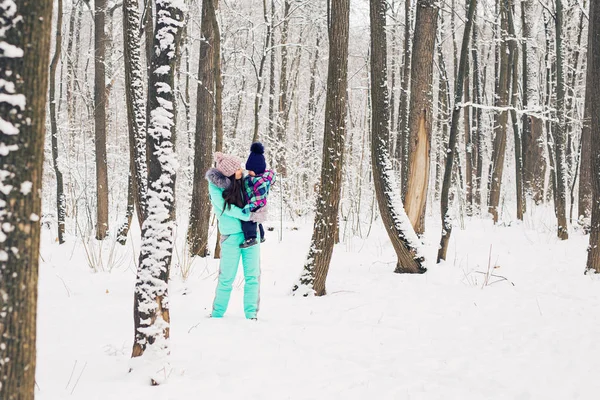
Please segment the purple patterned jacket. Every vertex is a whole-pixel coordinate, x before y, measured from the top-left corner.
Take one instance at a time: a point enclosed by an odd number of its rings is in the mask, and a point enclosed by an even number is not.
[[[267,203],[267,197],[271,186],[275,181],[275,172],[271,170],[266,170],[263,174],[254,176],[254,177],[248,175],[244,179],[244,189],[243,193],[246,206],[242,209],[246,213],[253,212],[260,208],[264,207]]]

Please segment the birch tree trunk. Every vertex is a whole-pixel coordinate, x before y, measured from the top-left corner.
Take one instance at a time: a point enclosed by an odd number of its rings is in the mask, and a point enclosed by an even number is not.
[[[328,24],[329,44],[329,55],[323,150],[323,159],[320,184],[316,204],[314,227],[308,258],[298,284],[292,290],[304,295],[313,294],[321,296],[326,294],[326,280],[328,272],[338,225],[338,214],[342,181],[342,168],[346,127],[347,97],[349,21],[349,0],[331,0],[331,7],[330,20]]]
[[[429,179],[432,117],[432,99],[433,65],[438,13],[437,0],[417,0],[417,6],[412,56],[410,100],[409,115],[409,146],[407,190],[404,201],[406,212],[417,234],[422,234],[425,229],[425,214]]]
[[[142,240],[135,289],[134,316],[135,334],[132,357],[139,358],[132,364],[150,374],[151,384],[158,384],[166,379],[166,369],[149,364],[157,360],[162,363],[168,354],[168,344],[170,320],[168,294],[168,281],[173,248],[175,222],[172,218],[175,205],[174,191],[177,165],[174,145],[176,105],[174,90],[175,70],[178,41],[184,23],[183,18],[182,2],[175,0],[156,0],[157,18],[153,57],[151,64],[148,119],[147,117],[149,158],[147,216],[142,228]],[[151,353],[146,357],[140,357],[147,353]]]
[[[49,60],[52,20],[53,0],[5,0],[0,5],[0,97],[0,160],[0,301],[0,398],[4,400],[28,400],[34,398],[36,365],[36,328],[40,231],[42,172],[44,153],[46,98],[48,91]]]
[[[396,185],[389,153],[389,112],[387,78],[387,43],[385,31],[386,23],[386,5],[385,0],[370,0],[371,53],[371,102],[372,106],[371,129],[371,158],[374,184],[378,204],[382,219],[397,256],[396,273],[424,273],[427,269],[423,267],[424,259],[420,249],[420,242],[404,210],[399,190]],[[420,129],[424,129],[425,120],[420,119]],[[435,39],[435,28],[432,35]]]

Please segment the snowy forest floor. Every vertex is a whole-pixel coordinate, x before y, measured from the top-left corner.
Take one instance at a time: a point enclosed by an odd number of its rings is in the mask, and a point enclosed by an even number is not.
[[[104,244],[104,262],[111,271],[92,272],[87,259],[99,255],[98,246],[73,240],[59,248],[46,230],[42,241],[39,292],[37,389],[36,399],[210,399],[595,399],[600,391],[598,372],[600,364],[600,278],[583,275],[588,237],[572,229],[569,241],[556,240],[552,209],[540,208],[528,213],[525,223],[493,227],[491,220],[466,220],[466,229],[454,228],[447,264],[434,265],[440,231],[438,218],[428,218],[426,239],[429,271],[423,275],[394,275],[395,255],[383,228],[378,220],[368,239],[353,238],[335,247],[327,284],[328,295],[321,298],[292,297],[289,292],[303,267],[312,231],[312,219],[285,227],[282,242],[278,242],[279,231],[267,232],[267,242],[262,246],[261,309],[257,323],[242,318],[242,280],[239,274],[227,315],[223,320],[208,319],[219,265],[213,258],[195,260],[188,280],[182,280],[180,267],[188,264],[182,253],[175,256],[170,286],[171,306],[171,369],[168,383],[155,388],[128,371],[133,336],[132,307],[135,272],[133,252],[140,246]],[[493,269],[487,282],[488,264]]]

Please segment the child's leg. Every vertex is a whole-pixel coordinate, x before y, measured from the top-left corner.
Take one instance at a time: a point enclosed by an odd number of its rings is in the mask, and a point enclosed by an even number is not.
[[[260,235],[261,239],[264,239],[265,237],[265,232],[262,224],[259,224],[258,227],[259,227]]]
[[[247,240],[252,239],[256,239],[257,235],[257,224],[256,222],[248,221],[241,221],[242,230],[244,235],[244,239]]]

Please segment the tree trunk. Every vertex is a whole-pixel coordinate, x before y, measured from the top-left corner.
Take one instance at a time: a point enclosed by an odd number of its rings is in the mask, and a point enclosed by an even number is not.
[[[57,205],[58,238],[59,244],[64,243],[65,225],[66,204],[63,181],[63,175],[58,164],[58,136],[57,117],[55,93],[56,81],[56,73],[58,64],[61,56],[62,42],[62,26],[63,4],[62,0],[58,0],[58,9],[55,52],[50,67],[49,102],[51,126],[51,140],[53,165],[56,177],[57,195],[56,199]]]
[[[404,43],[404,50],[403,63],[404,67],[402,76],[398,115],[398,132],[400,143],[397,147],[397,152],[396,157],[399,161],[401,165],[401,196],[403,201],[407,190],[409,170],[409,164],[408,160],[409,154],[409,113],[408,109],[409,101],[409,96],[412,52],[411,45],[412,10],[411,6],[412,0],[405,0],[405,20]]]
[[[95,0],[94,22],[95,32],[94,38],[95,56],[94,115],[95,121],[95,152],[96,174],[96,204],[97,208],[96,235],[96,240],[103,240],[107,235],[109,227],[108,222],[108,178],[106,144],[106,89],[105,56],[106,37],[105,30],[106,0]]]
[[[126,208],[125,221],[121,225],[118,230],[116,239],[119,244],[124,245],[126,244],[127,238],[135,209],[135,193],[132,174],[131,171],[128,175],[128,179],[127,204]],[[130,171],[132,167],[130,164]]]
[[[478,106],[474,111],[475,119],[474,117],[475,127],[472,131],[472,140],[473,144],[471,149],[473,162],[476,164],[475,169],[475,179],[473,183],[474,197],[474,204],[478,215],[480,212],[480,208],[482,203],[481,196],[483,176],[483,165],[484,143],[482,131],[482,109]],[[473,84],[473,99],[476,104],[482,104],[482,87],[480,65],[479,59],[477,13],[477,3],[473,15],[472,38],[472,43],[471,48],[473,64],[473,70],[472,74]]]
[[[266,0],[263,0],[263,17],[267,30],[260,62],[258,70],[254,64],[257,82],[254,100],[254,125],[252,142],[256,142],[259,141],[259,115],[262,107],[263,75],[264,67],[268,52],[273,50],[274,39],[273,38],[274,4],[274,0],[272,0],[271,8],[272,12],[270,22],[267,12]],[[274,57],[272,54],[271,59],[271,68],[274,68]],[[270,121],[274,121],[270,111]],[[273,129],[271,124],[270,128],[269,133]],[[274,83],[274,78],[271,79],[273,85]]]
[[[129,135],[131,188],[137,212],[138,221],[141,228],[146,217],[147,176],[146,131],[146,116],[147,112],[145,102],[143,73],[141,61],[141,45],[138,32],[140,21],[138,9],[138,0],[123,0],[123,30],[124,52],[125,82],[125,90],[127,105],[128,127]]]
[[[473,204],[473,172],[474,158],[472,135],[472,122],[471,115],[472,107],[466,106],[463,111],[464,134],[465,156],[465,166],[466,202],[466,212],[467,216],[472,216]],[[465,103],[471,102],[470,81],[469,51],[465,55],[466,59],[465,63],[464,80],[464,89],[463,94]],[[470,0],[467,0],[466,4],[468,9],[468,4]]]
[[[148,362],[158,358],[159,362],[168,355],[169,323],[168,279],[173,248],[175,222],[172,217],[175,205],[174,194],[177,164],[174,146],[176,104],[174,88],[177,47],[183,24],[183,12],[178,3],[170,0],[156,1],[156,10],[158,15],[151,68],[149,94],[150,99],[147,122],[148,132],[149,157],[147,217],[142,228],[142,241],[135,290],[134,314],[135,338],[131,357],[139,357],[146,353],[152,354]],[[165,370],[154,365],[150,367],[152,384],[157,384],[166,378],[157,376]],[[136,361],[137,366],[143,363]]]
[[[208,0],[202,2],[202,38],[200,45],[197,100],[196,127],[194,153],[194,174],[190,215],[190,219],[187,238],[191,254],[203,257],[208,256],[208,235],[211,209],[207,183],[203,177],[212,164],[212,160],[214,117],[214,105],[213,98],[215,90],[214,52],[215,32],[211,16],[214,12],[214,0]]]
[[[270,41],[269,45],[270,49],[269,78],[269,87],[268,120],[268,129],[267,129],[269,140],[274,140],[276,136],[276,132],[275,99],[276,90],[275,71],[275,63],[276,53],[274,50],[275,43],[274,34],[270,33],[268,36]],[[275,1],[271,0],[270,19],[268,28],[269,32],[274,32],[275,18]],[[252,141],[258,141],[258,135]]]
[[[423,234],[425,227],[425,214],[429,179],[432,115],[432,95],[433,65],[438,13],[439,9],[435,0],[418,0],[415,24],[415,30],[412,55],[411,82],[409,117],[409,153],[408,160],[409,164],[407,186],[404,201],[406,212],[417,234]]]
[[[465,71],[469,46],[470,32],[472,28],[474,16],[476,8],[476,0],[470,0],[465,28],[462,41],[459,65],[455,89],[455,94],[449,140],[447,148],[446,164],[442,189],[441,204],[442,232],[440,246],[438,251],[437,260],[438,264],[441,260],[446,260],[448,246],[452,230],[452,221],[449,214],[449,191],[451,185],[454,157],[457,153],[458,126],[461,108],[459,104],[462,100],[464,87]]]
[[[591,105],[594,94],[593,87],[590,82],[594,79],[591,75],[591,70],[588,64],[586,73],[585,103],[584,110],[584,117],[581,135],[581,151],[578,202],[578,218],[583,225],[589,225],[592,209],[592,160],[591,113]],[[587,49],[591,48],[589,43]],[[588,63],[590,55],[588,53]]]
[[[523,94],[523,106],[528,111],[522,114],[522,140],[524,193],[532,198],[537,205],[543,201],[544,181],[546,166],[544,155],[543,122],[538,115],[541,110],[540,100],[538,92],[538,72],[536,67],[538,63],[534,42],[535,26],[535,0],[526,0],[521,3],[523,34],[524,38],[522,46],[522,64],[523,74],[522,78]]]
[[[592,154],[591,158],[593,195],[591,225],[586,271],[592,271],[596,273],[600,273],[600,99],[597,92],[592,92],[589,103],[591,118],[590,126]],[[600,53],[597,51],[589,51],[592,49],[597,49],[600,44],[600,9],[597,1],[590,1],[587,62],[587,78],[586,87],[598,88],[600,84]]]
[[[14,1],[4,1],[0,7],[0,99],[0,162],[0,232],[1,239],[0,254],[0,398],[4,400],[25,400],[34,398],[36,365],[36,327],[40,233],[41,200],[46,108],[46,96],[48,92],[49,58],[51,43],[52,11],[53,0],[18,0]]]
[[[342,173],[344,146],[346,128],[348,63],[349,15],[349,0],[332,0],[329,26],[329,55],[323,150],[323,161],[321,171],[321,181],[317,197],[314,227],[308,258],[298,285],[293,290],[306,295],[313,293],[318,296],[326,295],[326,280],[333,251],[335,236],[338,224],[338,214],[342,181]]]
[[[282,24],[281,39],[280,43],[281,49],[281,66],[279,78],[278,112],[277,115],[277,140],[276,159],[277,171],[281,177],[287,177],[286,158],[286,142],[287,120],[285,116],[289,107],[288,94],[288,51],[287,46],[289,26],[289,20],[290,4],[289,0],[284,0],[284,14]]]
[[[223,80],[221,66],[221,38],[217,15],[218,4],[218,0],[215,0],[214,7],[210,7],[210,19],[211,17],[214,33],[214,66],[215,96],[215,151],[223,152],[223,110],[222,106]],[[221,255],[221,236],[217,226],[217,238],[214,253],[214,259],[220,259]]]
[[[508,117],[508,112],[504,110],[494,112],[494,135],[493,150],[491,164],[492,169],[490,183],[489,204],[489,212],[493,217],[494,223],[498,223],[499,217],[498,210],[500,199],[502,181],[506,146],[506,136]],[[498,89],[496,99],[496,106],[502,108],[508,107],[509,103],[509,67],[511,64],[511,48],[507,43],[507,38],[505,33],[507,30],[507,7],[506,0],[502,0],[500,7],[502,36],[499,53],[500,61],[498,84]]]
[[[146,66],[148,74],[149,74],[151,66],[151,62],[153,55],[154,29],[153,5],[154,1],[152,0],[144,0],[143,25],[144,34],[145,38],[145,46]]]
[[[556,171],[556,184],[555,207],[557,218],[557,236],[562,240],[568,239],[568,229],[566,217],[567,185],[566,180],[567,176],[566,150],[565,152],[566,140],[565,113],[565,93],[563,69],[562,44],[562,23],[563,17],[562,0],[556,0],[555,24],[556,44],[556,73],[557,71],[556,101],[557,117],[558,121],[556,125],[555,143],[556,161],[555,165]]]
[[[438,115],[438,146],[436,154],[436,176],[435,199],[439,201],[441,194],[441,187],[443,180],[443,167],[446,161],[447,152],[446,145],[449,137],[450,93],[449,82],[441,42],[438,36],[438,54],[439,76],[438,106],[439,110]],[[439,16],[443,19],[443,13]]]
[[[371,134],[372,167],[375,190],[382,220],[398,258],[395,270],[398,273],[423,273],[427,269],[423,267],[424,259],[420,250],[420,242],[404,210],[399,191],[395,184],[395,179],[389,155],[389,112],[387,80],[387,42],[385,33],[386,25],[386,5],[385,0],[370,0],[371,53],[371,97],[372,101]],[[424,131],[427,116],[421,114],[419,130]],[[435,21],[432,34],[435,39]]]
[[[512,4],[507,7],[509,35],[512,37],[509,45],[511,49],[511,61],[510,65],[511,73],[511,116],[513,131],[515,150],[515,165],[517,212],[517,219],[522,221],[525,210],[525,203],[523,187],[522,141],[520,136],[519,123],[516,111],[518,99],[518,62],[517,39],[514,23]]]

